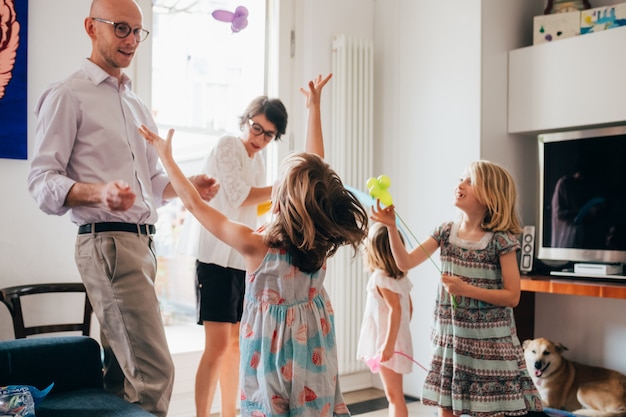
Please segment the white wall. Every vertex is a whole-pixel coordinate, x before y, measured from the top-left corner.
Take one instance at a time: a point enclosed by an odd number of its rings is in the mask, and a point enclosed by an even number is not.
[[[291,141],[281,148],[281,156],[290,151],[304,149],[304,131],[306,111],[299,88],[306,87],[306,83],[316,75],[330,73],[332,69],[332,41],[335,36],[342,33],[355,38],[373,40],[374,0],[276,0],[280,3],[281,15],[281,20],[285,25],[281,30],[280,36],[284,51],[280,58],[279,88],[276,93],[284,102],[289,111],[289,129],[293,136]],[[322,116],[326,145],[330,149],[332,125],[330,103],[332,80],[323,95]],[[295,29],[295,47],[293,59],[289,57],[288,41],[291,29]]]
[[[541,12],[541,2],[506,2],[495,0],[484,0],[482,7],[482,69],[481,80],[482,84],[481,117],[481,158],[496,161],[507,167],[514,175],[518,186],[520,213],[525,224],[535,224],[537,206],[536,202],[538,169],[537,147],[534,138],[510,135],[507,134],[508,100],[508,50],[532,44],[532,26],[533,16]]]

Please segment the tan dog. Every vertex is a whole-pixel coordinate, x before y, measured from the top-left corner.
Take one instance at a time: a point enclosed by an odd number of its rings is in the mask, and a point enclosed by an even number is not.
[[[599,367],[584,365],[567,359],[561,354],[568,349],[560,343],[555,343],[544,338],[523,341],[524,355],[528,370],[539,392],[545,407],[563,410],[586,416],[602,417],[607,416],[626,416],[626,376],[615,371]]]

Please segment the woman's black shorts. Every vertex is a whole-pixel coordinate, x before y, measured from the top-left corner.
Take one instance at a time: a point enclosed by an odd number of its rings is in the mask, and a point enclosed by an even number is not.
[[[241,320],[243,308],[243,301],[245,286],[245,271],[221,266],[214,264],[207,264],[196,260],[196,285],[197,307],[197,323],[200,324],[205,321],[237,323]]]

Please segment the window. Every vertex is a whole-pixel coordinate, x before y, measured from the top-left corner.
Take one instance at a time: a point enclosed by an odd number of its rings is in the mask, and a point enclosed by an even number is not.
[[[239,132],[239,116],[252,98],[265,93],[266,29],[266,6],[264,1],[241,1],[235,6],[232,2],[208,0],[155,0],[153,5],[152,42],[152,104],[159,131],[164,132],[173,127],[176,131],[173,144],[175,157],[186,174],[191,175],[200,172],[204,159],[218,139],[225,134]],[[164,321],[166,325],[195,323],[195,309],[194,258],[180,252],[185,214],[181,201],[175,200],[160,209],[155,239],[158,261],[157,293],[161,302]],[[212,16],[213,11],[219,9],[233,12],[238,5],[244,5],[248,10],[248,27],[236,33],[231,32],[231,23],[216,20]]]

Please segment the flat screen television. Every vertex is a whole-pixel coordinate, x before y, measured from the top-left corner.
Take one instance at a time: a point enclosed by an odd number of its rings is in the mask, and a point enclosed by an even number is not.
[[[537,234],[537,258],[550,264],[577,262],[593,264],[626,264],[626,125],[605,128],[542,134],[538,136],[540,179],[540,197],[539,230]]]

